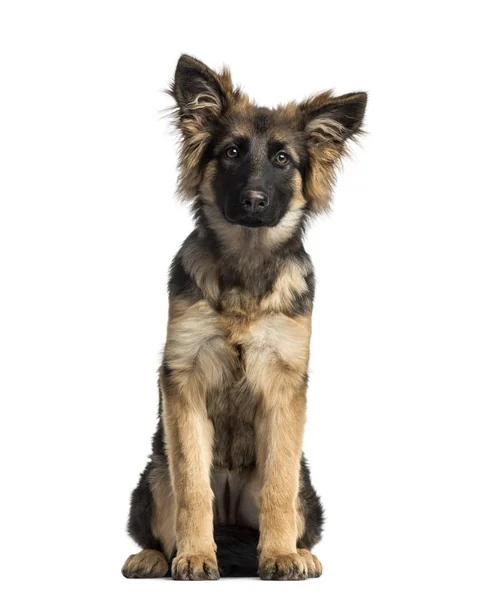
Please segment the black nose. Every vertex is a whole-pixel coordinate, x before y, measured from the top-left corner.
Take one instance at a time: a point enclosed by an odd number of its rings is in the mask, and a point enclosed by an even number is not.
[[[269,200],[267,194],[261,191],[255,190],[245,190],[241,196],[241,203],[246,211],[250,213],[254,213],[262,211],[268,206]]]

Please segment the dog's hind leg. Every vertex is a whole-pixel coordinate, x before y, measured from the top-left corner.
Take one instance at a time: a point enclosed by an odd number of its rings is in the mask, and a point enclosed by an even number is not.
[[[174,554],[176,541],[174,523],[175,511],[169,469],[166,457],[161,455],[154,455],[141,477],[137,487],[132,494],[130,515],[128,528],[131,536],[143,549],[139,553],[132,555],[126,560],[122,569],[122,574],[128,578],[146,578],[165,577],[168,573],[170,560]]]
[[[166,557],[160,551],[149,549],[142,549],[139,553],[131,555],[125,562],[122,568],[122,574],[127,578],[153,578],[166,577],[168,570],[168,563]]]
[[[323,509],[319,498],[311,482],[309,470],[304,456],[302,456],[301,463],[299,492],[297,500],[297,551],[306,566],[309,577],[319,577],[322,573],[322,566],[318,558],[310,552],[312,547],[320,541],[324,519],[323,514]]]

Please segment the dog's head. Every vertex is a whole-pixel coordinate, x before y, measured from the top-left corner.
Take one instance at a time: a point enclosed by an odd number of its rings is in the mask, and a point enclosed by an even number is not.
[[[171,91],[177,105],[176,122],[181,134],[180,178],[179,185],[181,194],[188,198],[199,197],[211,223],[221,230],[233,226],[294,230],[304,214],[321,212],[329,206],[337,166],[345,153],[346,142],[360,132],[367,99],[366,93],[355,93],[336,97],[330,92],[320,93],[299,104],[292,103],[272,109],[256,106],[237,88],[233,86],[229,71],[217,73],[190,56],[183,55],[178,63]]]

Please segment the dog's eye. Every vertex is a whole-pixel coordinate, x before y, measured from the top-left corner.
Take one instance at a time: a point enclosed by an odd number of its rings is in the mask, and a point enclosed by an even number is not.
[[[238,157],[239,155],[239,151],[238,147],[234,145],[229,145],[225,150],[225,156],[230,159],[234,159]]]
[[[276,163],[280,165],[285,165],[290,161],[289,157],[285,152],[281,151],[276,154],[275,159]]]

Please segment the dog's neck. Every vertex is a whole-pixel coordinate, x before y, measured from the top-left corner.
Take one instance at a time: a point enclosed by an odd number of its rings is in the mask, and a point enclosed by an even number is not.
[[[228,291],[257,299],[261,298],[272,290],[276,280],[290,259],[302,260],[305,255],[302,240],[306,214],[288,214],[275,231],[271,228],[248,228],[228,223],[215,205],[215,211],[200,202],[195,209],[196,229],[182,250],[182,260],[185,268],[207,295],[215,301]]]
[[[302,248],[302,240],[306,217],[302,209],[291,210],[287,213],[276,227],[268,227],[250,228],[228,222],[214,203],[206,203],[201,199],[195,212],[196,224],[197,228],[210,247],[219,267],[224,271],[228,269],[244,273],[251,271],[259,276],[259,270],[264,266]]]

